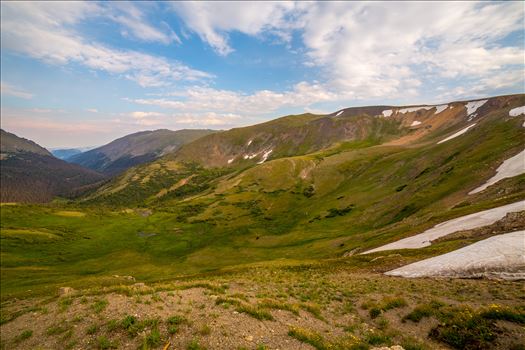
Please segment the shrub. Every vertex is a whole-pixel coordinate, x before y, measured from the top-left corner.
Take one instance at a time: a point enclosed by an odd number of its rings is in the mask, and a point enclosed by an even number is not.
[[[374,307],[370,309],[369,312],[370,317],[373,319],[377,317],[381,314],[381,309],[377,308],[378,307]]]

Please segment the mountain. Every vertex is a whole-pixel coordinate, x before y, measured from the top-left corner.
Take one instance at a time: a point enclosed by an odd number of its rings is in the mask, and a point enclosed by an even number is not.
[[[25,152],[48,156],[52,155],[48,150],[40,146],[34,142],[25,138],[21,138],[17,136],[2,129],[0,129],[0,152],[2,158],[9,154],[13,154]]]
[[[87,199],[116,204],[120,203],[138,205],[142,203],[161,206],[163,201],[176,200],[199,194],[213,193],[214,188],[257,188],[264,193],[269,190],[263,184],[272,184],[269,188],[305,190],[331,188],[340,181],[354,181],[363,174],[369,174],[361,180],[373,187],[372,179],[382,186],[390,186],[401,189],[392,193],[398,196],[407,192],[418,168],[422,174],[417,177],[416,183],[427,177],[430,182],[459,172],[458,167],[477,169],[478,173],[461,173],[462,178],[454,180],[465,187],[467,177],[473,184],[489,173],[496,162],[517,149],[522,141],[522,131],[509,126],[521,119],[509,115],[510,108],[524,105],[524,95],[511,95],[472,101],[460,101],[430,106],[384,106],[349,108],[327,115],[304,115],[283,117],[266,123],[216,133],[200,138],[153,162],[132,168],[96,191]],[[403,212],[395,214],[396,210],[391,208],[392,217],[401,218],[418,210],[423,204],[407,203]],[[507,136],[489,149],[480,142],[503,134]],[[463,150],[451,150],[445,159],[442,152],[458,142]],[[331,178],[332,184],[314,182],[324,177]],[[374,169],[374,164],[384,164],[385,170]],[[442,169],[434,164],[451,163]],[[395,162],[394,167],[390,166],[389,159]],[[355,164],[360,164],[357,170],[353,168]],[[407,183],[397,183],[404,178]],[[346,173],[346,167],[354,172]],[[373,169],[379,173],[367,173]]]
[[[69,162],[77,164],[108,175],[114,175],[120,173],[133,166],[151,161],[167,153],[175,151],[183,145],[206,135],[216,132],[212,130],[182,130],[174,131],[162,129],[153,131],[145,131],[131,134],[115,140],[106,145],[94,149],[68,158]]]
[[[67,149],[52,149],[51,152],[55,157],[64,160],[75,155],[82,153],[83,151],[79,149],[74,148],[71,148]]]
[[[81,193],[106,178],[103,175],[77,165],[71,164],[56,158],[48,151],[32,141],[19,137],[14,134],[1,130],[0,148],[1,188],[1,202],[48,202],[56,196],[71,196]]]
[[[162,320],[161,336],[176,341],[177,348],[185,348],[199,331],[210,348],[256,346],[245,334],[258,334],[262,321],[274,330],[264,335],[267,345],[282,348],[301,348],[300,340],[321,349],[344,349],[399,344],[405,349],[436,348],[479,348],[479,334],[494,334],[484,348],[511,349],[524,342],[524,332],[519,328],[523,314],[520,282],[454,279],[449,277],[496,276],[523,278],[523,260],[511,258],[524,255],[523,234],[525,227],[525,167],[524,156],[525,94],[428,106],[384,106],[346,109],[326,115],[290,116],[261,124],[205,136],[151,162],[132,167],[76,201],[43,206],[11,205],[2,207],[2,298],[31,298],[27,305],[46,303],[72,321],[82,305],[65,306],[64,299],[84,294],[91,299],[84,309],[99,307],[101,316],[121,324],[119,332],[102,323],[98,332],[112,335],[111,342],[140,347],[151,336],[130,338],[127,324],[141,324],[155,318]],[[1,334],[8,334],[7,344],[21,344],[25,347],[66,345],[71,340],[45,336],[46,329],[56,328],[56,319],[7,304]],[[171,298],[173,314],[166,314],[165,300],[178,295],[198,301],[199,308],[187,313],[188,304],[179,305]],[[43,325],[32,339],[20,340],[28,321],[36,319]],[[131,317],[129,310],[137,305],[137,294],[160,295],[138,306],[140,312]],[[244,334],[233,328],[217,343],[223,319],[226,325],[246,325]],[[204,309],[217,314],[218,325],[201,333],[200,325],[212,324]],[[447,276],[443,279],[407,279],[383,275],[387,273],[404,276]],[[168,335],[168,325],[181,325],[177,339]],[[88,348],[100,336],[77,337]],[[92,319],[78,321],[78,330],[92,327]],[[493,238],[513,232],[511,239]],[[198,322],[188,322],[182,315]]]

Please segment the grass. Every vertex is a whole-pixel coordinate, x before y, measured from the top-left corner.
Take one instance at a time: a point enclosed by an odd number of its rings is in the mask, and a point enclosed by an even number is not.
[[[274,318],[271,313],[264,309],[256,307],[246,304],[240,304],[240,305],[236,307],[236,311],[242,313],[244,313],[254,318],[262,321],[265,320],[274,320]]]
[[[101,350],[111,349],[115,349],[119,347],[118,346],[117,342],[113,341],[112,341],[105,336],[101,336],[97,338],[97,348]]]
[[[200,344],[197,339],[193,339],[187,346],[186,349],[189,350],[206,350],[206,348],[201,345]]]
[[[28,329],[29,330],[26,330],[22,331],[19,335],[15,337],[15,342],[18,343],[30,338],[33,334],[33,331]]]
[[[505,197],[487,196],[451,210],[450,201],[456,204],[464,203],[463,193],[476,180],[469,175],[480,173],[480,180],[487,171],[485,164],[498,164],[503,156],[520,145],[520,132],[508,123],[497,121],[490,130],[481,127],[452,144],[432,145],[410,148],[381,146],[358,148],[351,147],[317,154],[324,159],[318,162],[314,156],[301,156],[275,160],[264,165],[266,172],[257,171],[257,167],[226,175],[219,173],[212,176],[203,169],[188,166],[175,175],[183,177],[192,172],[202,173],[209,186],[197,196],[183,201],[167,198],[160,201],[146,199],[135,203],[125,198],[115,202],[99,200],[95,203],[57,203],[47,206],[5,206],[1,207],[2,249],[2,298],[50,293],[56,287],[66,285],[81,287],[111,283],[107,277],[125,270],[129,275],[146,282],[162,279],[166,274],[175,275],[201,273],[251,262],[269,261],[282,258],[309,259],[333,258],[357,248],[366,249],[421,230],[448,218],[524,198],[525,192],[519,185],[520,177],[507,181]],[[153,170],[150,165],[133,170],[140,180],[152,171],[158,172],[158,180],[146,184],[155,192],[168,184],[161,184],[168,171],[164,160],[159,169]],[[303,180],[289,169],[292,162],[298,171],[310,170],[316,181]],[[138,206],[146,206],[152,213],[146,217],[134,210],[124,211]],[[84,213],[83,217],[62,216],[54,214],[62,211]],[[454,245],[442,243],[438,247],[441,252],[450,250]],[[28,234],[8,234],[21,231],[39,233],[28,241]],[[304,195],[302,190],[315,187],[315,194],[310,197]],[[225,291],[219,286],[202,286],[221,294]],[[422,258],[437,252],[428,250],[416,253]],[[483,137],[482,145],[471,141]],[[125,183],[126,174],[116,182]],[[37,244],[39,239],[45,239],[47,244]],[[321,219],[307,223],[317,215]],[[33,280],[29,289],[26,285],[28,280]],[[336,213],[328,219],[324,218],[329,213]],[[452,173],[444,171],[453,167]]]
[[[94,314],[102,314],[109,306],[103,295],[111,291],[141,299],[140,308],[160,302],[162,290],[178,293],[195,287],[216,298],[216,304],[242,312],[258,320],[273,320],[272,310],[286,310],[296,317],[305,311],[328,324],[332,307],[349,315],[356,315],[355,305],[366,303],[372,327],[383,328],[373,336],[404,340],[387,332],[395,324],[382,321],[403,314],[408,327],[421,327],[417,323],[429,316],[440,322],[432,334],[432,339],[443,344],[467,344],[479,340],[481,328],[472,327],[447,305],[433,305],[431,300],[437,298],[454,300],[456,305],[476,299],[477,305],[471,305],[481,326],[493,333],[494,323],[523,324],[523,312],[513,308],[490,309],[488,302],[511,299],[516,304],[514,286],[503,282],[484,296],[477,296],[485,281],[463,282],[406,281],[379,277],[379,273],[398,266],[447,252],[474,241],[471,237],[439,242],[423,249],[363,255],[358,252],[419,232],[445,220],[525,198],[525,175],[505,180],[474,197],[465,195],[476,183],[481,182],[505,159],[522,147],[522,129],[499,115],[451,142],[437,146],[430,135],[425,144],[408,147],[379,145],[380,137],[348,143],[302,155],[275,152],[275,159],[255,168],[248,163],[227,169],[207,168],[191,163],[184,164],[170,158],[133,169],[107,184],[86,201],[57,202],[44,205],[5,205],[0,210],[1,261],[1,301],[55,295],[59,287],[89,288],[89,307]],[[156,327],[175,334],[184,322],[175,320],[161,326],[158,319],[141,320],[131,315],[104,325],[108,331],[119,330],[133,337],[144,331],[150,335]],[[256,292],[246,292],[249,297],[229,293],[230,285],[237,286],[237,281],[227,277],[238,273],[259,287]],[[44,305],[16,309],[2,308],[1,324],[6,324]],[[294,330],[294,336],[330,344],[340,344],[316,332]],[[69,312],[74,298],[56,298],[59,311]],[[53,325],[48,328],[48,335],[67,335],[67,326]],[[149,286],[143,291],[131,286],[135,281],[111,277],[128,275]],[[357,326],[352,334],[363,338],[364,332]],[[187,184],[167,191],[184,179],[188,179]],[[345,281],[348,272],[355,281]],[[165,276],[177,276],[174,283]],[[495,340],[480,338],[488,344]],[[396,125],[380,124],[387,129]],[[354,255],[341,258],[346,252]]]
[[[89,326],[86,331],[86,334],[91,335],[92,335],[98,332],[99,328],[100,327],[96,324],[92,324],[94,325]]]
[[[320,334],[301,328],[296,327],[290,329],[288,333],[289,336],[294,338],[300,341],[308,344],[312,346],[318,350],[327,350],[333,348],[332,344],[326,341]]]
[[[93,311],[98,314],[102,312],[107,307],[108,303],[108,301],[106,300],[97,300],[93,303],[92,307]]]

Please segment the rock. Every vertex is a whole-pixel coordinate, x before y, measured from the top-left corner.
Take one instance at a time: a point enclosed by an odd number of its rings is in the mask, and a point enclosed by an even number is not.
[[[385,256],[379,256],[375,258],[370,261],[371,262],[377,261],[385,258],[383,257]]]
[[[76,291],[73,288],[69,287],[60,287],[58,292],[59,296],[67,296],[71,295]]]
[[[253,336],[246,336],[245,339],[250,342],[253,341]]]
[[[353,256],[359,249],[360,248],[355,248],[349,251],[346,251],[343,255],[344,258]]]

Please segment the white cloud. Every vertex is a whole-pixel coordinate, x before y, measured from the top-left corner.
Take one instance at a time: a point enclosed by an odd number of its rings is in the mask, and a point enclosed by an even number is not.
[[[102,10],[96,3],[74,2],[31,3],[27,2],[1,2],[1,29],[2,49],[13,51],[39,59],[51,64],[65,65],[72,62],[81,64],[92,69],[104,71],[109,73],[122,75],[144,87],[169,85],[174,81],[186,80],[193,81],[212,77],[207,73],[192,69],[177,61],[169,61],[164,58],[130,50],[119,50],[108,47],[96,42],[89,41],[76,32],[71,26],[90,16],[100,15]],[[143,35],[154,35],[150,32]]]
[[[318,67],[325,73],[326,81],[321,84],[327,90],[337,94],[341,100],[369,98],[401,98],[418,95],[422,85],[435,84],[436,80],[461,80],[465,78],[485,79],[498,73],[512,65],[518,65],[520,76],[524,76],[523,65],[524,49],[517,44],[505,45],[500,41],[511,33],[522,29],[524,24],[524,8],[521,2],[297,2],[267,2],[251,3],[184,2],[173,4],[174,9],[183,19],[188,28],[195,32],[221,55],[229,54],[233,49],[228,41],[228,33],[235,31],[254,36],[261,36],[266,33],[279,32],[284,37],[289,37],[294,30],[300,33],[306,52],[305,65],[312,67]]]
[[[171,2],[172,7],[184,20],[189,29],[197,33],[201,39],[209,44],[219,55],[226,55],[234,51],[228,42],[227,32],[238,31],[250,35],[257,35],[263,32],[270,32],[284,39],[288,38],[283,28],[288,29],[290,23],[283,18],[290,14],[297,6],[292,2],[271,1],[249,2],[226,2],[218,1],[202,2],[198,1],[192,2]]]
[[[339,97],[334,93],[327,91],[324,86],[317,84],[311,84],[304,82],[300,82],[294,86],[291,90],[283,92],[278,92],[266,90],[261,90],[251,94],[245,94],[238,92],[227,90],[221,90],[205,87],[194,86],[183,91],[178,91],[161,98],[137,99],[127,99],[130,101],[142,105],[146,105],[175,110],[179,112],[195,112],[207,113],[212,112],[231,113],[248,116],[262,116],[284,107],[305,107],[320,102],[335,101]]]
[[[149,42],[159,42],[166,45],[174,42],[181,43],[180,39],[167,23],[163,22],[161,23],[163,28],[157,28],[147,22],[144,12],[131,2],[124,2],[118,1],[108,3],[106,9],[109,18],[115,22],[120,24],[126,29],[121,32],[126,36],[130,36],[139,40]]]
[[[0,84],[0,88],[1,94],[6,95],[17,97],[25,99],[31,99],[33,96],[33,94],[28,92],[21,88],[12,85],[2,81]]]
[[[85,110],[92,113],[98,113],[98,110],[94,108],[89,108]]]

